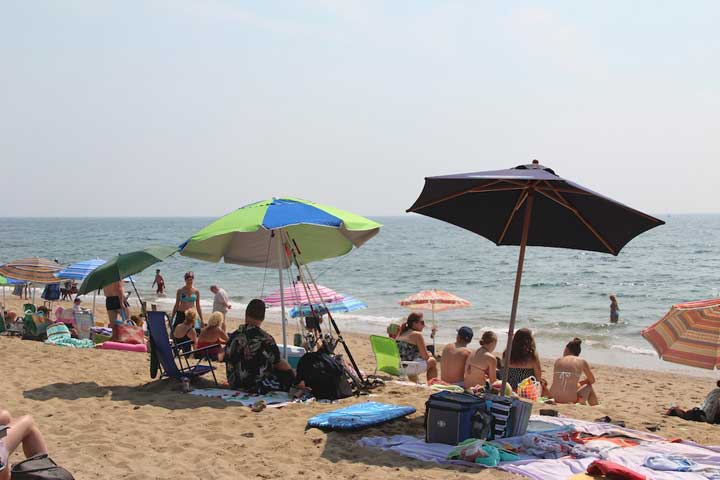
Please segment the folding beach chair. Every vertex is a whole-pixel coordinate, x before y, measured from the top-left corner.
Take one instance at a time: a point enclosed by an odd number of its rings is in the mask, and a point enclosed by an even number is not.
[[[88,312],[83,312],[79,313],[74,313],[74,317],[77,334],[79,339],[90,339],[91,329],[94,325],[94,321],[92,313]]]
[[[416,371],[419,366],[418,362],[401,360],[396,341],[392,338],[374,335],[370,335],[370,341],[376,361],[376,373],[378,370],[394,376],[402,376],[415,377],[417,380],[417,375],[410,373]]]
[[[167,329],[167,314],[163,312],[157,312],[149,311],[147,317],[147,324],[150,337],[150,345],[151,360],[150,369],[151,377],[155,379],[158,369],[161,378],[165,377],[179,379],[185,377],[189,378],[211,373],[216,386],[218,385],[217,379],[214,372],[215,368],[212,364],[210,350],[215,349],[214,345],[186,352],[178,351],[176,346],[171,345]],[[207,361],[209,365],[201,365],[202,361]]]

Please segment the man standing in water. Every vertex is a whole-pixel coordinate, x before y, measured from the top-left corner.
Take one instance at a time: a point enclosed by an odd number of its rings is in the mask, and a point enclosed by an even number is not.
[[[441,370],[441,380],[451,384],[463,386],[466,363],[472,352],[467,346],[472,340],[473,336],[473,332],[470,327],[464,326],[457,330],[456,342],[453,344],[447,344],[443,349],[440,362]]]
[[[105,302],[110,326],[112,333],[111,341],[115,341],[117,337],[117,325],[123,324],[125,320],[129,318],[129,305],[126,300],[125,294],[122,281],[118,281],[104,287],[103,292],[106,298]]]

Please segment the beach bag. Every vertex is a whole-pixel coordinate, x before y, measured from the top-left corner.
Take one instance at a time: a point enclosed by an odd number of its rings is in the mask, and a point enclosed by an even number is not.
[[[333,400],[350,397],[353,393],[350,381],[343,363],[333,356],[325,352],[308,352],[299,360],[297,368],[297,382],[304,381],[306,386],[311,389],[313,396],[318,399],[324,399]]]
[[[117,340],[119,343],[134,344],[145,344],[145,339],[144,332],[143,328],[138,326],[127,324],[122,324],[117,326]]]
[[[74,480],[73,475],[65,469],[59,466],[46,454],[38,454],[14,465],[11,471],[11,480]]]
[[[521,382],[518,385],[517,391],[518,395],[524,398],[527,398],[534,402],[538,400],[541,395],[542,390],[542,386],[540,382],[536,380],[534,376],[532,376],[525,379]]]

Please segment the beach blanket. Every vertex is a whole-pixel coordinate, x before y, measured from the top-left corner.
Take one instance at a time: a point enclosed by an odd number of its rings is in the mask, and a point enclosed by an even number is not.
[[[56,323],[48,327],[46,332],[47,336],[46,344],[75,348],[94,348],[94,344],[91,340],[85,339],[75,339],[71,337],[71,333],[66,325],[61,323]]]
[[[278,408],[293,403],[297,403],[297,401],[290,397],[288,393],[284,392],[273,392],[263,395],[253,395],[237,390],[210,388],[205,389],[195,389],[188,393],[193,395],[206,397],[219,398],[228,402],[238,403],[239,405],[250,407],[257,402],[261,400],[265,401],[268,407]]]
[[[318,428],[324,430],[349,431],[358,430],[381,424],[415,413],[416,409],[412,407],[380,403],[378,402],[366,402],[356,404],[343,408],[323,413],[310,418],[307,423],[308,428]]]
[[[621,435],[639,441],[638,446],[610,448],[584,458],[575,458],[541,459],[521,453],[519,460],[501,463],[497,468],[535,480],[558,479],[569,479],[574,475],[585,473],[589,465],[600,457],[624,466],[651,479],[664,480],[680,479],[695,480],[720,479],[720,451],[715,447],[706,447],[689,442],[669,443],[659,436],[616,426],[611,424],[596,423],[564,418],[533,416],[527,434],[523,436],[499,440],[495,444],[517,446],[533,436],[552,433],[561,434],[576,431],[595,436],[608,436]],[[423,438],[404,435],[387,437],[365,437],[357,442],[359,446],[378,448],[391,451],[418,460],[443,464],[452,464],[472,466],[481,466],[460,460],[447,460],[448,455],[455,447],[450,445],[425,443]],[[679,455],[697,463],[697,470],[688,472],[670,471],[659,471],[643,466],[647,457],[656,456],[666,457]]]

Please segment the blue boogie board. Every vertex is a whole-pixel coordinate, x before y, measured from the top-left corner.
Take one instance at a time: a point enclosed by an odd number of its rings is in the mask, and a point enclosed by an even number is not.
[[[317,415],[309,419],[307,425],[308,428],[318,428],[323,430],[346,431],[354,431],[381,424],[409,415],[416,412],[415,408],[408,406],[403,406],[373,402],[366,402],[327,412]]]

